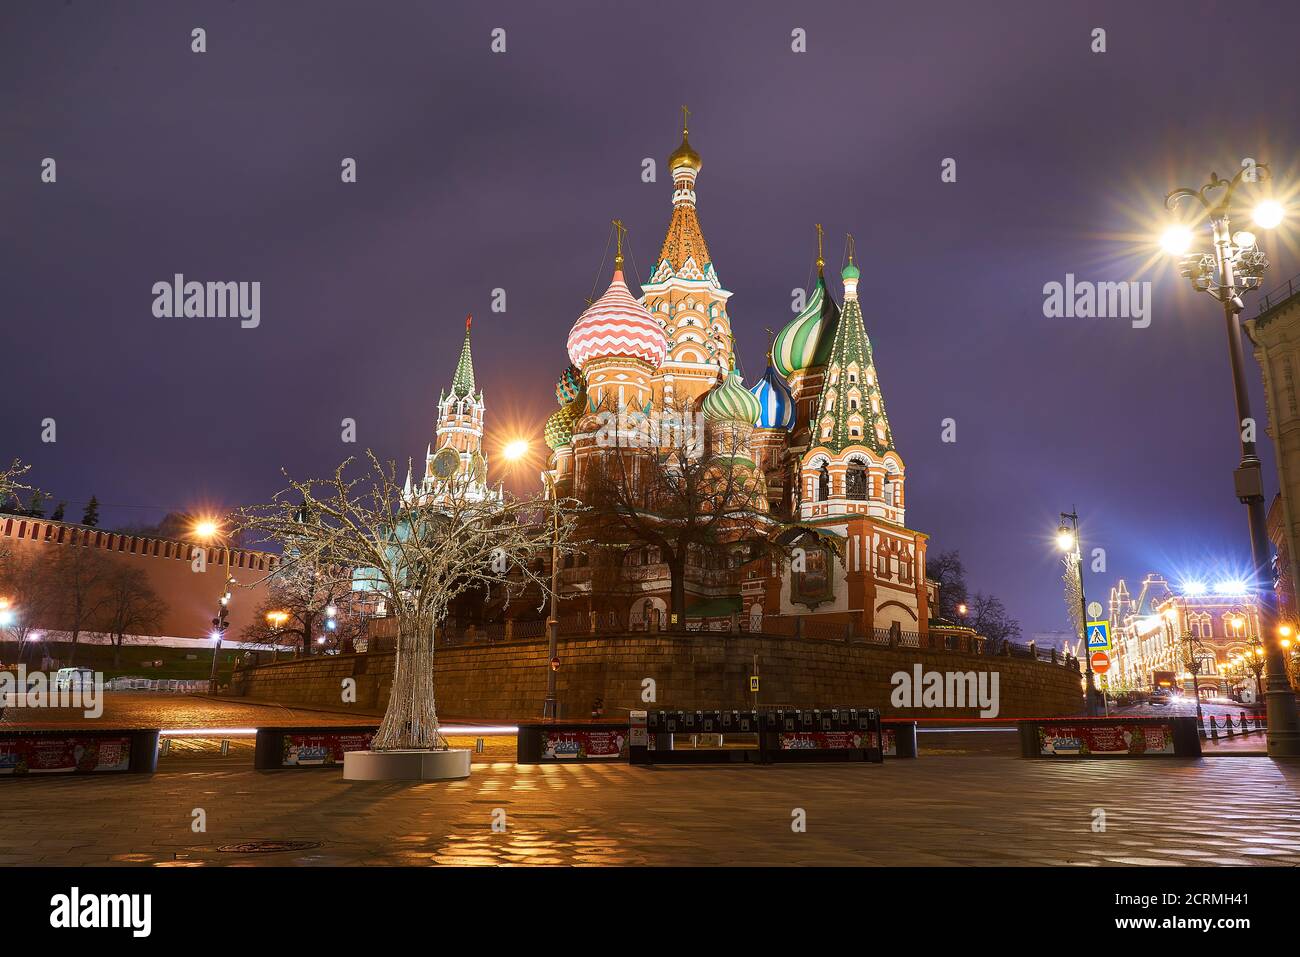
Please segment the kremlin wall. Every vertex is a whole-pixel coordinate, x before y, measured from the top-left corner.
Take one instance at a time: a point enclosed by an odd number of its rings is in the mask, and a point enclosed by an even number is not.
[[[1082,701],[1080,672],[1074,667],[1032,659],[815,639],[705,633],[681,635],[632,633],[559,639],[557,694],[560,719],[586,719],[595,701],[601,698],[606,718],[625,718],[631,709],[750,709],[756,707],[877,707],[888,717],[977,717],[977,708],[895,708],[890,705],[891,676],[920,664],[924,671],[998,673],[1001,718],[1077,715]],[[548,675],[548,645],[544,639],[440,647],[435,663],[438,709],[441,720],[515,721],[540,717]],[[373,717],[387,705],[393,670],[393,653],[379,652],[288,661],[235,671],[231,693],[250,699],[342,711],[342,681],[355,678],[357,713]],[[642,700],[643,680],[655,679],[657,700],[651,705]],[[747,689],[757,660],[761,691],[756,699]]]
[[[168,608],[154,634],[137,636],[167,645],[168,640],[199,640],[210,647],[209,628],[224,584],[226,549],[181,541],[128,535],[70,523],[0,514],[0,550],[8,550],[16,558],[27,556],[42,562],[51,561],[57,549],[84,547],[94,549],[112,561],[142,568],[154,590]],[[234,548],[230,553],[231,574],[242,587],[236,587],[230,607],[229,641],[237,641],[266,596],[266,584],[260,584],[278,564],[278,555]],[[198,549],[207,547],[205,571],[195,572],[192,559]],[[57,638],[57,629],[50,623],[38,621],[33,624]]]

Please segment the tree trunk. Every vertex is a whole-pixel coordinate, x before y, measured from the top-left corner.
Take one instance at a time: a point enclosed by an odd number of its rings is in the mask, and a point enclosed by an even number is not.
[[[446,749],[446,743],[439,732],[434,687],[434,626],[428,617],[399,613],[399,627],[392,685],[388,705],[380,727],[372,743],[372,749],[379,751],[414,749]]]
[[[685,593],[685,570],[686,564],[685,555],[674,557],[668,562],[670,574],[671,588],[671,614],[669,626],[671,630],[680,631],[685,629],[686,598]]]

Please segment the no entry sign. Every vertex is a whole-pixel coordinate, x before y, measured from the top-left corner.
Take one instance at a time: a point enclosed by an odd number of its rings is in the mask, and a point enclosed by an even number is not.
[[[1108,671],[1110,663],[1110,658],[1105,652],[1099,651],[1092,654],[1091,659],[1091,668],[1094,673],[1099,674],[1104,674]]]

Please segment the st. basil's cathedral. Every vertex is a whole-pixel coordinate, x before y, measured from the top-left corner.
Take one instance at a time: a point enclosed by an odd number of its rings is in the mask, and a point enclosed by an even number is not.
[[[924,573],[927,536],[905,525],[905,465],[895,445],[858,294],[860,275],[850,242],[847,265],[841,271],[842,306],[826,281],[818,226],[817,277],[801,311],[772,338],[762,378],[747,389],[737,366],[729,300],[698,221],[696,184],[702,165],[684,123],[681,146],[670,156],[673,211],[650,279],[636,297],[624,277],[621,224],[616,224],[620,246],[608,288],[575,320],[567,339],[568,364],[554,389],[559,408],[547,419],[544,435],[551,452],[543,478],[548,494],[582,501],[585,475],[609,450],[602,437],[607,422],[651,422],[693,412],[703,421],[708,445],[725,439],[730,460],[752,471],[752,509],[775,527],[802,529],[798,553],[754,555],[739,547],[700,548],[686,560],[686,627],[733,628],[789,633],[796,617],[810,637],[881,630],[925,635],[938,596]],[[596,612],[595,587],[610,628],[638,630],[668,625],[670,574],[654,547],[632,545],[622,552],[623,573],[595,584],[588,564],[580,559],[563,568],[559,590],[567,605]],[[474,388],[469,321],[451,392],[440,396],[436,442],[427,450],[425,478],[407,489],[408,497],[429,493],[441,471],[461,470],[476,495],[491,496],[482,444],[484,399]]]

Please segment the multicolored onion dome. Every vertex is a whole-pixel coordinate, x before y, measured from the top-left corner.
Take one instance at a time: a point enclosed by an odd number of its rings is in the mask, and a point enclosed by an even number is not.
[[[621,357],[641,359],[657,369],[662,363],[668,349],[662,325],[632,296],[624,281],[622,270],[617,268],[607,291],[582,313],[570,331],[567,342],[568,353],[574,365],[583,370],[594,358]]]
[[[773,342],[773,364],[778,372],[787,378],[808,367],[825,363],[839,318],[839,309],[827,290],[824,276],[820,269],[817,283],[804,308],[793,321],[782,329]]]
[[[547,444],[553,451],[570,444],[573,430],[582,412],[582,404],[576,401],[567,404],[558,409],[549,416],[544,427],[544,437]]]
[[[792,393],[783,376],[775,369],[769,355],[769,363],[763,377],[750,391],[758,401],[761,410],[756,422],[758,427],[762,428],[790,430],[794,427],[796,420],[796,404]]]
[[[583,388],[583,382],[580,370],[575,365],[569,365],[559,378],[555,388],[555,392],[557,403],[562,406],[567,405],[577,399]]]
[[[708,392],[701,401],[701,409],[706,419],[713,422],[739,422],[753,425],[759,417],[761,410],[758,399],[744,387],[742,378],[735,367],[733,359],[730,371],[723,381]]]

